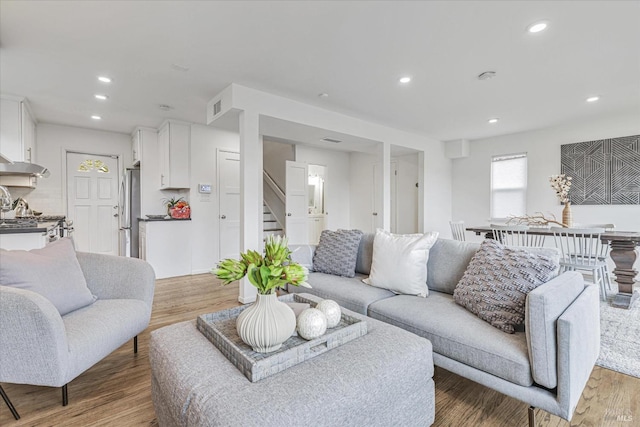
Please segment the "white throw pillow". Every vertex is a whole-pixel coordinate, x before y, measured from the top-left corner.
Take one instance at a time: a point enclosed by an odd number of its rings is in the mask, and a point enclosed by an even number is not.
[[[88,288],[72,242],[69,238],[62,238],[40,249],[34,249],[30,251],[0,249],[0,285],[24,289],[38,293],[50,301],[58,310],[61,316],[93,303],[96,299]]]
[[[423,234],[393,234],[381,229],[377,229],[373,245],[373,256],[370,276],[364,282],[375,287],[387,289],[398,294],[414,295],[424,297],[428,296],[427,277],[427,264],[430,248],[436,243],[439,232],[430,232]]]

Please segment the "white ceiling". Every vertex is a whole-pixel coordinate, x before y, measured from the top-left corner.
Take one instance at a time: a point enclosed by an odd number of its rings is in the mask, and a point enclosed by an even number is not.
[[[232,82],[361,118],[445,140],[476,139],[634,111],[640,112],[640,1],[528,1],[328,2],[85,1],[4,1],[0,2],[0,92],[27,96],[39,121],[129,133],[136,125],[156,127],[165,117],[205,124],[206,102]],[[526,33],[525,27],[541,18],[549,21],[549,29],[536,35]],[[496,78],[479,82],[476,76],[487,69],[498,72]],[[102,73],[113,78],[112,85],[101,85],[95,78]],[[406,73],[414,78],[410,85],[401,86],[396,80]],[[93,99],[94,93],[106,93],[110,98],[105,103]],[[596,93],[602,99],[590,105],[583,100]],[[98,123],[88,117],[95,113],[105,118]],[[487,119],[498,116],[501,122],[489,126]],[[160,111],[159,104],[171,105],[172,111]],[[330,95],[326,98],[317,97],[323,91]]]

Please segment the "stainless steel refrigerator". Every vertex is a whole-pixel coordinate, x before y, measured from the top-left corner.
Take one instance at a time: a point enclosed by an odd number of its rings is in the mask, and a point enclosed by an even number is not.
[[[122,180],[120,192],[119,231],[119,239],[120,247],[119,254],[122,256],[139,258],[139,219],[141,212],[140,187],[140,172],[139,168],[126,168]]]

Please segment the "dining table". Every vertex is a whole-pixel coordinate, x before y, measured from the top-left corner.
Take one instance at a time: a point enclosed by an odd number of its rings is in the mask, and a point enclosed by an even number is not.
[[[602,242],[609,245],[610,249],[610,255],[615,265],[613,272],[616,281],[618,285],[618,294],[612,299],[612,306],[620,308],[629,309],[632,302],[633,288],[638,271],[633,267],[638,257],[638,246],[640,246],[640,231],[606,231],[599,236]],[[490,226],[473,226],[465,229],[479,235],[484,234],[486,238],[493,238],[492,230]],[[553,236],[553,231],[548,228],[537,228],[531,227],[527,232],[534,235],[538,235]]]

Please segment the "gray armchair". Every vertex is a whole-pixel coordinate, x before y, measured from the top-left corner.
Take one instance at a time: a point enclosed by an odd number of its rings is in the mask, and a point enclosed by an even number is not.
[[[0,285],[0,382],[62,387],[63,405],[68,403],[67,384],[129,340],[134,337],[134,352],[137,352],[137,335],[149,325],[155,284],[155,273],[147,262],[136,259],[78,252],[77,257],[91,293],[98,297],[94,303],[61,316],[58,311],[50,301],[36,292]],[[19,415],[0,386],[0,393],[17,420]]]

